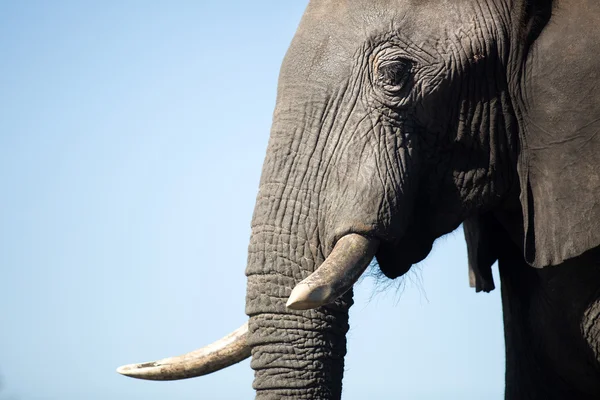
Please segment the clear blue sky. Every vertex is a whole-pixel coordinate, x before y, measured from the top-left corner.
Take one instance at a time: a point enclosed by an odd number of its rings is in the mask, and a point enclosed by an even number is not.
[[[100,1],[0,1],[0,305],[0,374],[3,379],[0,400],[13,395],[20,400],[143,399],[252,399],[252,372],[247,361],[209,377],[170,383],[136,381],[116,374],[117,366],[184,353],[219,338],[244,322],[245,266],[249,227],[274,104],[279,66],[307,2],[303,0],[221,1]],[[467,261],[461,230],[437,242],[432,255],[399,285],[364,278],[358,286],[352,316],[343,399],[499,399],[503,398],[504,354],[499,291],[479,295],[468,287]]]

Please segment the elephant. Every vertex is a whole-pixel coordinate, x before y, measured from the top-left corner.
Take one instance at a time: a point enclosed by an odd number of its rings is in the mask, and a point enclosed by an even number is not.
[[[246,309],[248,323],[216,343],[183,356],[121,367],[118,372],[132,377],[155,380],[184,379],[213,372],[252,356],[256,399],[341,399],[349,308],[353,302],[352,287],[374,258],[383,275],[395,280],[428,256],[434,241],[463,225],[468,252],[469,281],[477,292],[495,289],[490,267],[499,262],[506,349],[505,399],[600,399],[600,127],[600,4],[594,0],[310,0],[281,68],[273,122],[253,217],[248,255]]]

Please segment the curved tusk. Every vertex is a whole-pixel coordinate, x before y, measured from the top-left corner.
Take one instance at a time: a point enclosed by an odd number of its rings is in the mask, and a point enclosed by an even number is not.
[[[349,290],[360,277],[370,263],[378,249],[379,243],[378,239],[367,238],[358,234],[349,234],[339,239],[331,253],[318,269],[294,288],[286,305],[289,309],[300,310],[314,309],[333,302]]]
[[[238,329],[227,336],[205,347],[183,355],[146,363],[126,365],[118,368],[116,372],[130,377],[149,380],[174,380],[191,378],[209,374],[237,363],[249,357],[251,352],[251,347],[247,344],[248,324],[246,323]]]

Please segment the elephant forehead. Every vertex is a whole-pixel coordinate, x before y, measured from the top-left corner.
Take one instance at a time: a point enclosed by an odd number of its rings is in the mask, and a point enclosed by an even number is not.
[[[318,24],[325,21],[337,20],[342,23],[353,22],[347,27],[362,30],[366,25],[385,23],[391,19],[413,21],[418,25],[433,21],[432,27],[440,24],[438,22],[447,21],[446,15],[452,16],[453,12],[467,4],[475,3],[475,0],[311,0],[305,14]]]
[[[283,64],[281,77],[288,83],[295,81],[299,83],[314,82],[333,84],[348,77],[356,63],[372,45],[377,44],[377,39],[393,33],[397,34],[414,48],[436,47],[449,31],[455,31],[460,25],[458,21],[469,22],[468,12],[473,9],[468,1],[434,0],[311,0],[303,17]]]

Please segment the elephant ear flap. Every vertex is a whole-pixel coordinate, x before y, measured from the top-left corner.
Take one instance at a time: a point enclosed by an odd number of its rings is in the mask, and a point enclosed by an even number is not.
[[[600,96],[598,90],[589,89],[598,82],[600,67],[600,27],[599,6],[594,2],[593,11],[584,6],[556,9],[551,21],[540,34],[528,56],[527,80],[523,84],[527,86],[528,107],[524,112],[521,124],[521,150],[518,169],[520,182],[524,229],[524,253],[526,261],[533,266],[540,268],[561,263],[600,245]]]
[[[463,228],[467,245],[468,260],[469,268],[469,278],[470,286],[475,288],[477,292],[491,292],[495,287],[492,274],[492,266],[497,260],[499,256],[497,234],[502,231],[493,215],[487,214],[472,216],[463,222]]]

